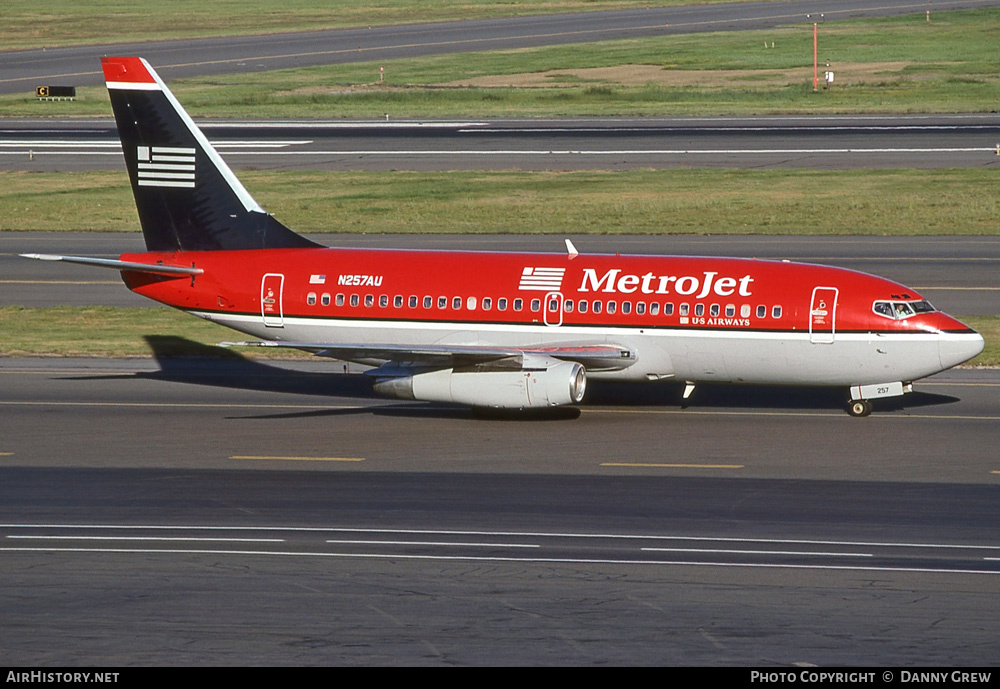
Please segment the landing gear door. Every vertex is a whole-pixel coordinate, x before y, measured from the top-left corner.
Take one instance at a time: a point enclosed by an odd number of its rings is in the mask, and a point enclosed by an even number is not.
[[[812,294],[809,319],[810,342],[820,344],[830,344],[834,342],[838,289],[830,287],[815,287]]]
[[[270,274],[263,275],[261,286],[261,311],[264,325],[268,327],[283,328],[283,303],[282,298],[284,278],[282,274]]]

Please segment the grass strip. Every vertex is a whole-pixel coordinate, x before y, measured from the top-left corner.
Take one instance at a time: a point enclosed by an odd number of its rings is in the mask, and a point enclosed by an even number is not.
[[[556,172],[388,172],[248,171],[239,175],[251,192],[277,218],[299,232],[519,234],[628,234],[995,235],[1000,200],[994,169],[832,171],[802,170],[664,170]],[[138,220],[124,172],[66,173],[10,173],[0,173],[0,231],[138,231]]]
[[[175,80],[170,87],[193,115],[245,118],[438,117],[688,115],[742,115],[788,113],[855,113],[992,112],[1000,100],[1000,8],[934,13],[929,23],[922,12],[905,16],[824,23],[820,29],[821,72],[828,61],[836,76],[833,87],[813,92],[813,39],[811,23],[753,31],[676,35],[504,51],[492,51]],[[0,97],[0,116],[108,115],[111,111],[104,88],[81,88],[78,102],[37,102],[30,93]],[[379,82],[379,67],[385,67],[385,81]]]
[[[124,308],[102,306],[30,308],[8,306],[0,308],[0,356],[74,356],[119,357],[150,356],[154,348],[160,355],[173,356],[243,357],[260,358],[309,358],[313,355],[286,350],[230,349],[215,347],[218,342],[243,339],[243,335],[229,329],[166,307]],[[1000,366],[1000,316],[970,317],[959,318],[983,335],[987,342],[985,351],[966,366]]]
[[[126,308],[103,306],[29,308],[14,306],[0,307],[0,356],[35,356],[39,355],[125,357],[148,356],[152,353],[149,338],[153,339],[166,355],[212,355],[225,356],[227,350],[213,347],[217,342],[241,338],[235,331],[166,307]]]

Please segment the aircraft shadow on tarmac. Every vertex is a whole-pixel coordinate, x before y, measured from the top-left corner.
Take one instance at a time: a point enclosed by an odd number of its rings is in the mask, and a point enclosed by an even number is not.
[[[343,363],[331,361],[329,370],[307,371],[249,359],[230,349],[199,344],[177,336],[145,336],[160,370],[109,376],[116,379],[128,378],[267,392],[363,399],[383,399],[372,391],[372,378],[363,375],[343,373]],[[690,399],[682,400],[683,383],[627,383],[590,380],[584,406],[658,407],[700,410],[742,409],[747,410],[844,411],[848,394],[842,389],[711,384],[699,385]],[[579,417],[580,411],[572,407],[522,411],[498,410],[471,410],[467,407],[415,402],[390,403],[385,405],[323,409],[238,418],[306,418],[364,414],[453,418],[482,418],[494,420],[565,420]],[[903,397],[875,400],[876,411],[884,412],[954,403],[960,399],[950,396],[917,391]]]
[[[720,384],[699,384],[689,400],[682,400],[683,385],[679,383],[654,384],[600,383],[594,382],[585,400],[589,404],[616,406],[669,406],[694,409],[790,410],[845,411],[848,399],[847,389],[822,387],[796,387]],[[884,412],[955,403],[959,398],[938,394],[915,391],[905,396],[874,400],[875,410]]]

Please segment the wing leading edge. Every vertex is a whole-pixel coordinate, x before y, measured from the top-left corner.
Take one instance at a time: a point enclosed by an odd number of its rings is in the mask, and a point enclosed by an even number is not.
[[[539,364],[539,359],[577,362],[590,371],[610,371],[623,370],[636,362],[634,350],[619,345],[573,345],[530,347],[498,347],[471,345],[424,345],[361,344],[267,341],[248,341],[244,342],[223,342],[222,346],[272,347],[297,349],[325,357],[378,366],[371,374],[380,377],[389,377],[393,375],[411,375],[415,367],[429,369],[484,367],[500,370],[528,370]]]

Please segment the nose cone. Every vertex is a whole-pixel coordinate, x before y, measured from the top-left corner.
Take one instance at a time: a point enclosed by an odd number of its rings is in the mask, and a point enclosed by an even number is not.
[[[939,355],[942,368],[947,369],[963,363],[975,357],[983,351],[985,344],[984,338],[978,333],[959,321],[950,317],[946,317],[949,322],[946,327],[941,329],[941,338],[939,342]]]
[[[984,350],[984,338],[974,331],[965,335],[945,334],[939,345],[939,353],[941,364],[943,369],[951,368],[972,359]]]

